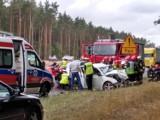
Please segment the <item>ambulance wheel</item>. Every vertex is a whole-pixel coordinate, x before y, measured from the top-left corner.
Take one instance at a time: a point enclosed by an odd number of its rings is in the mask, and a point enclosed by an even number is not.
[[[107,90],[114,89],[114,86],[111,82],[107,81],[103,84],[103,90]]]
[[[44,83],[41,88],[40,93],[41,96],[48,96],[50,89],[49,90],[49,85],[46,83]]]

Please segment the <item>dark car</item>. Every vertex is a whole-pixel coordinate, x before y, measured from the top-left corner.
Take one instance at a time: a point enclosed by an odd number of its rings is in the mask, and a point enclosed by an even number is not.
[[[39,98],[29,95],[21,94],[18,89],[13,89],[1,81],[0,82],[0,120],[43,120],[43,107],[39,99]]]

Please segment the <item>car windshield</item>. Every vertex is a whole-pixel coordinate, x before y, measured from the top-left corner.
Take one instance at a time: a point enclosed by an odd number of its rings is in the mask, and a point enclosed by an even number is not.
[[[115,55],[117,50],[117,48],[115,44],[114,45],[112,44],[95,44],[93,47],[93,53],[96,55],[104,55],[102,56],[107,55]]]
[[[101,67],[99,68],[100,70],[104,75],[108,72],[109,72],[109,66],[104,66],[106,67]]]
[[[7,88],[0,84],[0,97],[5,97],[10,94]]]

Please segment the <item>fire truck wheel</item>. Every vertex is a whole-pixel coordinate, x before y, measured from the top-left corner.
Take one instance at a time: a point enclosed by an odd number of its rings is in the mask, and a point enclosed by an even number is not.
[[[40,93],[41,96],[48,96],[49,90],[50,92],[49,85],[46,83],[44,83],[41,88]]]
[[[103,84],[103,90],[107,90],[114,89],[114,86],[111,82],[107,81]]]

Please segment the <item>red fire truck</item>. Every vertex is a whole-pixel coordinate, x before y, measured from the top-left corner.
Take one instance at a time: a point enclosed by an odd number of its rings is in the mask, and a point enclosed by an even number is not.
[[[105,57],[110,57],[114,60],[121,60],[125,58],[128,54],[123,54],[122,55],[122,50],[124,42],[124,40],[120,39],[98,39],[97,41],[92,44],[84,44],[83,46],[82,53],[82,57],[89,58],[92,63],[97,63],[101,62],[104,58]],[[144,45],[143,41],[134,41],[136,44],[136,50],[135,54],[129,54],[129,55],[133,56],[131,55],[141,55],[143,59],[144,53]]]

